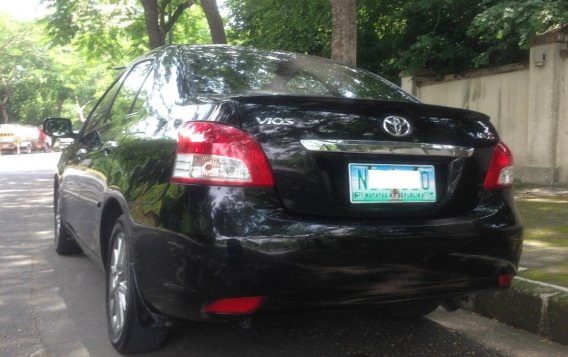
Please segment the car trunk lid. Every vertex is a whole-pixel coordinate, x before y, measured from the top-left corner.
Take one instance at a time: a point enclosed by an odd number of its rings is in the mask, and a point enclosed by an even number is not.
[[[477,203],[483,188],[483,181],[495,144],[499,141],[496,132],[485,115],[471,111],[406,102],[392,102],[338,98],[271,95],[234,98],[238,108],[242,128],[251,133],[261,145],[269,160],[276,180],[276,188],[285,208],[292,212],[317,216],[354,218],[365,217],[434,217],[449,216],[472,209]]]

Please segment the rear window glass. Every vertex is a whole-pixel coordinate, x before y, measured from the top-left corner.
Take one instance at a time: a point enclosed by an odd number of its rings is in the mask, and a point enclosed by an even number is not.
[[[392,101],[409,101],[416,102],[417,100],[389,82],[370,72],[314,57],[284,52],[271,52],[246,48],[206,47],[187,47],[185,51],[190,73],[188,77],[189,83],[188,89],[190,98],[199,102],[219,96],[239,96],[271,94],[336,97]]]

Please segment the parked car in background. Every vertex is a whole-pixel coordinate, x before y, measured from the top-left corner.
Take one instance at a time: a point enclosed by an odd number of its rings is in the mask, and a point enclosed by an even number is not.
[[[61,151],[67,148],[74,140],[73,138],[59,138],[55,141],[54,145],[54,149],[58,151]]]
[[[481,290],[507,288],[517,270],[522,241],[522,227],[512,198],[513,156],[484,113],[423,104],[394,85],[369,72],[316,57],[227,46],[171,46],[155,50],[132,63],[102,96],[78,134],[74,134],[69,119],[51,118],[44,121],[45,132],[55,137],[75,139],[62,154],[54,180],[55,248],[60,255],[83,251],[105,271],[108,330],[112,344],[122,354],[156,349],[164,342],[166,329],[174,319],[206,320],[244,318],[267,311],[355,306],[382,306],[393,316],[418,317],[433,311],[440,304],[451,310],[457,308],[460,299]]]
[[[45,135],[43,129],[28,125],[14,124],[0,124],[0,153],[31,153],[36,150],[46,152],[51,150],[51,138]]]

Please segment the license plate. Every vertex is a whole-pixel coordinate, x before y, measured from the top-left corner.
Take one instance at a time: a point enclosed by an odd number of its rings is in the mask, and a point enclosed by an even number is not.
[[[350,196],[351,203],[427,203],[436,201],[435,174],[434,166],[430,165],[397,165],[375,164],[349,164]]]

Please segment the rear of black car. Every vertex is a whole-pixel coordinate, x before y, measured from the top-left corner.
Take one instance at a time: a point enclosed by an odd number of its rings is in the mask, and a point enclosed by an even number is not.
[[[217,78],[215,83],[202,83],[201,88],[229,90],[205,120],[190,121],[180,126],[173,180],[160,204],[158,232],[139,227],[136,232],[137,280],[144,298],[159,311],[174,316],[201,320],[215,315],[247,315],[259,310],[421,301],[449,301],[484,289],[508,287],[520,257],[522,229],[511,193],[513,158],[486,116],[470,111],[425,105],[376,78],[376,85],[365,75],[340,86],[341,73],[330,77],[334,68],[305,58],[273,58],[275,79],[244,82],[233,78],[221,83],[218,77],[201,73],[200,68],[219,68],[192,61],[196,87],[200,78]],[[242,76],[237,64],[224,68]],[[227,51],[215,58],[235,55]],[[322,67],[328,72],[305,70]],[[155,252],[167,252],[168,260]],[[231,86],[240,88],[234,92],[227,89]],[[259,53],[244,53],[254,58]]]

